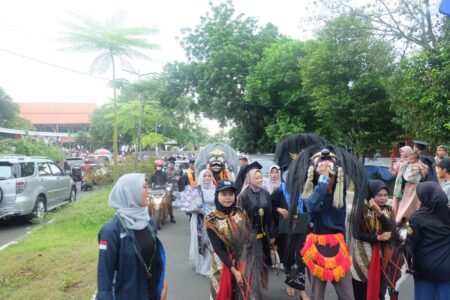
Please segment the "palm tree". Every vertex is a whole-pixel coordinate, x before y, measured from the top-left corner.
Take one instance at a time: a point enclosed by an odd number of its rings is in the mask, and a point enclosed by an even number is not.
[[[117,166],[118,146],[118,122],[117,103],[116,64],[119,62],[125,67],[129,68],[130,64],[129,59],[135,58],[148,59],[149,57],[138,50],[148,50],[157,49],[158,45],[148,42],[144,37],[148,35],[157,33],[157,29],[146,27],[133,27],[129,28],[121,27],[126,16],[123,11],[119,11],[114,17],[106,19],[105,23],[103,24],[89,17],[69,12],[70,16],[74,18],[76,22],[62,22],[69,31],[61,33],[64,35],[60,40],[71,46],[61,50],[76,52],[91,52],[98,53],[98,55],[91,64],[90,71],[92,73],[96,72],[103,73],[112,67],[113,104],[114,102],[114,123],[113,146],[114,160]],[[116,180],[118,173],[116,167],[115,174]]]

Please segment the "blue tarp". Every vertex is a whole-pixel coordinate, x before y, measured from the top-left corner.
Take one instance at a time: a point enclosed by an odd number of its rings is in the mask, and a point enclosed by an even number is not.
[[[439,10],[442,14],[444,14],[448,16],[450,16],[450,0],[442,0]]]
[[[373,175],[376,175],[384,181],[390,181],[395,179],[395,176],[392,176],[389,171],[389,168],[385,167],[377,166],[364,166],[365,171],[368,178],[373,178]]]

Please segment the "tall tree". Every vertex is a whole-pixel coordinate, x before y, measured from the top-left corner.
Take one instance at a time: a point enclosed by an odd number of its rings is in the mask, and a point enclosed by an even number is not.
[[[181,43],[191,64],[187,67],[190,84],[196,100],[200,108],[206,116],[220,121],[222,125],[232,122],[237,125],[238,135],[246,142],[239,145],[241,150],[251,152],[257,151],[260,146],[266,144],[260,140],[265,134],[264,124],[259,117],[268,113],[266,108],[248,103],[244,101],[246,78],[250,70],[262,57],[265,49],[280,38],[277,29],[271,23],[263,27],[259,26],[256,19],[242,15],[236,15],[233,6],[230,1],[216,6],[211,5],[211,12],[203,16],[199,25],[192,29],[184,29]]]
[[[13,103],[11,98],[0,86],[0,127],[6,127],[13,128],[11,126],[15,118],[19,111],[18,105],[15,103]]]
[[[389,42],[397,45],[402,56],[413,48],[425,49],[433,51],[439,51],[439,42],[441,38],[439,29],[446,17],[439,14],[437,10],[440,0],[381,0],[367,1],[333,0],[320,0],[315,1],[318,19],[323,20],[324,12],[334,16],[339,15],[344,16],[355,15],[368,21],[365,25],[364,30],[368,29],[372,31],[375,36]]]
[[[126,15],[122,10],[113,17],[107,19],[103,24],[89,17],[71,13],[74,22],[63,22],[68,31],[63,34],[62,41],[72,45],[64,50],[78,52],[93,52],[98,54],[91,65],[90,72],[106,72],[110,67],[112,70],[113,94],[114,112],[114,122],[113,145],[114,159],[117,163],[118,147],[118,118],[117,105],[116,80],[116,72],[117,62],[125,65],[129,65],[128,59],[133,58],[149,58],[139,50],[146,50],[157,49],[157,45],[149,42],[144,38],[157,32],[156,28],[142,27],[123,27],[123,23]],[[117,178],[117,167],[115,173]]]
[[[395,113],[394,121],[405,130],[406,137],[426,139],[430,142],[435,145],[446,143],[450,140],[450,129],[446,126],[450,121],[450,48],[449,43],[444,43],[437,52],[426,50],[424,49],[412,57],[402,62],[397,70],[391,80],[390,91],[392,102],[391,108]]]
[[[389,99],[385,83],[392,70],[392,59],[391,50],[387,44],[373,38],[370,30],[362,30],[367,27],[366,22],[354,16],[343,16],[331,21],[320,31],[318,39],[308,47],[307,54],[301,64],[301,69],[305,91],[312,97],[311,105],[317,119],[319,132],[334,141],[350,147],[360,156],[369,155],[387,146],[395,137],[398,132],[391,121],[393,115],[389,108]]]
[[[251,71],[246,80],[246,89],[245,100],[250,103],[257,104],[265,107],[269,110],[269,114],[265,118],[265,133],[272,142],[272,148],[284,137],[295,133],[314,130],[312,114],[308,102],[309,98],[303,93],[300,71],[300,60],[305,56],[305,42],[284,38],[266,49],[263,57]]]

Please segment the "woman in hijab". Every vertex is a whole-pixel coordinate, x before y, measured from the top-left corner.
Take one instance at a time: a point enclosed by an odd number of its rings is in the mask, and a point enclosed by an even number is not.
[[[412,268],[414,277],[415,295],[415,300],[438,300],[449,299],[450,291],[450,210],[447,206],[447,198],[437,182],[428,181],[417,184],[417,194],[421,202],[421,206],[419,210],[413,213],[409,221],[408,235],[406,241],[407,248],[410,255]]]
[[[400,159],[399,160],[395,162],[394,158],[391,162],[391,165],[390,172],[392,176],[396,176],[401,166],[407,162],[407,157],[411,154],[413,153],[413,149],[409,146],[404,146],[399,149],[400,157]]]
[[[238,205],[244,209],[249,217],[252,228],[257,241],[254,251],[256,262],[256,266],[262,276],[262,282],[263,288],[268,288],[268,267],[273,265],[270,254],[271,248],[271,244],[275,241],[273,238],[273,214],[270,195],[269,192],[262,188],[263,178],[261,170],[253,168],[246,173],[244,184],[240,194],[238,196]]]
[[[355,299],[363,300],[368,299],[374,300],[379,299],[384,299],[388,282],[385,277],[381,275],[381,261],[391,238],[396,226],[395,219],[392,209],[387,203],[388,197],[388,189],[385,183],[380,180],[373,180],[369,182],[368,191],[368,199],[363,208],[361,213],[361,223],[363,227],[357,239],[353,239],[352,254],[352,265],[351,270],[354,295]]]
[[[244,210],[236,206],[236,190],[232,182],[228,180],[220,180],[217,184],[214,201],[217,209],[207,215],[205,219],[205,223],[210,241],[214,250],[212,255],[211,274],[211,299],[220,300],[248,299],[244,296],[250,297],[251,291],[254,293],[258,291],[254,286],[250,287],[254,281],[254,276],[249,276],[249,268],[252,264],[252,257],[248,255],[250,253],[251,241],[250,237],[252,236],[249,221],[247,215]],[[251,299],[262,299],[256,297]]]
[[[280,187],[281,181],[281,174],[280,167],[277,165],[272,165],[269,170],[269,179],[265,186],[265,189],[271,194]]]
[[[424,179],[429,170],[427,165],[420,161],[418,153],[412,153],[407,158],[406,163],[402,164],[399,169],[397,175],[395,182],[393,195],[394,197],[392,205],[397,224],[405,223],[410,217],[412,213],[419,209],[420,203],[416,193],[416,187],[419,182]]]
[[[190,264],[195,267],[197,273],[210,278],[211,256],[211,246],[204,225],[204,217],[210,212],[214,210],[214,205],[215,187],[212,180],[212,175],[211,171],[205,169],[197,176],[198,180],[198,185],[191,194],[190,204],[190,208],[188,209],[192,214],[190,221],[191,236],[190,251]]]
[[[149,187],[144,174],[133,173],[121,176],[110,193],[109,200],[109,206],[117,210],[114,218],[103,226],[98,235],[99,245],[98,280],[98,291],[95,299],[138,299],[165,300],[168,289],[164,283],[165,271],[165,254],[163,246],[157,236],[156,226],[150,219],[147,208]]]

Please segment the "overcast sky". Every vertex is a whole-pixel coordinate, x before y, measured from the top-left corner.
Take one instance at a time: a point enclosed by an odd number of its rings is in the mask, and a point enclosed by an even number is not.
[[[121,8],[127,12],[126,26],[152,26],[159,29],[159,34],[150,37],[151,42],[161,45],[159,50],[148,52],[153,61],[142,61],[134,60],[133,64],[140,73],[159,72],[167,62],[184,59],[184,53],[176,39],[182,28],[188,27],[192,28],[200,22],[200,16],[209,10],[208,0],[174,0],[146,1],[130,0],[126,1],[100,0],[53,1],[49,0],[33,1],[16,0],[3,3],[0,13],[0,87],[17,102],[94,102],[100,105],[108,101],[112,96],[112,91],[107,86],[105,80],[64,70],[64,68],[87,74],[95,54],[69,54],[56,50],[66,46],[55,41],[64,29],[60,21],[68,18],[66,10],[81,14],[86,14],[102,22],[108,17],[115,15]],[[259,18],[260,24],[271,22],[277,26],[282,33],[298,39],[306,35],[300,28],[300,17],[305,14],[305,5],[311,1],[287,0],[234,0],[236,12]],[[131,74],[123,73],[118,77],[126,77],[130,80],[136,79]],[[94,74],[97,76],[111,78],[110,71],[104,74]],[[214,3],[222,2],[214,0]]]

